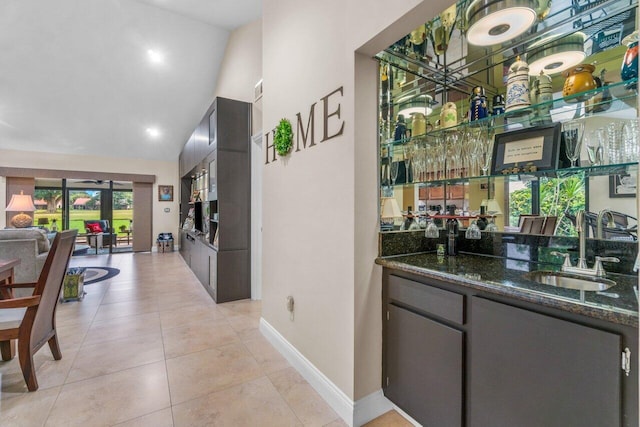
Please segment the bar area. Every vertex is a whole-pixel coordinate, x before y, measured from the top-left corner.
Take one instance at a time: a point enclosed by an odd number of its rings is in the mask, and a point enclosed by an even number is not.
[[[379,170],[380,226],[377,264],[382,265],[383,392],[404,414],[422,425],[629,426],[638,425],[638,197],[637,2],[633,1],[459,1],[376,55],[379,65]]]

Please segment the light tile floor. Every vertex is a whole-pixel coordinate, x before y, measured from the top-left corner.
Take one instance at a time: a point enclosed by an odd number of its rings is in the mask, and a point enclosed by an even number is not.
[[[40,388],[37,392],[28,393],[17,360],[0,363],[0,426],[128,426],[234,426],[326,426],[337,427],[346,425],[312,388],[262,336],[258,330],[261,309],[260,302],[247,300],[216,305],[177,253],[166,254],[126,254],[74,257],[71,266],[109,266],[119,268],[122,273],[109,280],[85,286],[87,294],[83,301],[58,304],[57,323],[63,359],[55,362],[47,345],[37,353],[35,360]],[[371,423],[376,426],[405,426],[407,421],[392,411]]]

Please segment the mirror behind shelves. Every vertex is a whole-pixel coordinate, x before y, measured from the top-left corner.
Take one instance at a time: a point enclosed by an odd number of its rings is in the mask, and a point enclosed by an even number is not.
[[[539,12],[535,24],[521,36],[492,46],[470,45],[468,13],[471,2],[459,1],[452,19],[451,9],[412,31],[377,56],[380,62],[380,100],[379,104],[381,231],[408,229],[412,221],[415,228],[425,229],[431,220],[441,227],[443,215],[453,212],[465,228],[474,220],[484,230],[575,236],[575,213],[583,208],[595,231],[597,213],[604,209],[614,211],[615,229],[605,232],[603,238],[636,240],[638,155],[637,66],[634,77],[630,81],[622,66],[629,44],[637,40],[635,21],[637,3],[617,0],[598,2],[561,0],[554,2],[548,10]],[[473,128],[474,118],[493,134],[546,123],[576,120],[584,122],[584,135],[576,163],[578,169],[542,174],[517,174],[478,178],[491,173],[485,153],[462,143],[460,160],[447,149],[440,155],[433,155],[434,141],[454,139]],[[546,66],[547,79],[530,72],[524,77],[529,93],[528,105],[516,113],[503,112],[511,65],[519,60],[537,64],[538,58],[553,55],[561,44],[580,47],[579,64],[593,64],[587,77],[596,84],[585,93],[567,93],[566,84],[571,72],[557,73],[557,63]],[[475,98],[485,103],[485,113],[473,112]],[[627,139],[633,142],[630,155],[619,157]],[[540,84],[547,85],[549,97],[540,99]],[[613,165],[595,172],[590,165]],[[447,165],[438,167],[438,160]],[[562,52],[563,59],[571,54]]]

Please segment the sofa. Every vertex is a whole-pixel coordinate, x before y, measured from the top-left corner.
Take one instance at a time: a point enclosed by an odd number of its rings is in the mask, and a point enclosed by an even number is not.
[[[49,251],[50,245],[46,232],[44,230],[36,228],[10,228],[0,230],[0,259],[13,259],[17,258],[21,260],[20,264],[14,268],[16,282],[21,283],[36,282],[43,267]]]

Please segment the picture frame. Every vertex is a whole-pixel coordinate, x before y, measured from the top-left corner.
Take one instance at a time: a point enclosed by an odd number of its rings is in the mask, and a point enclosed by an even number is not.
[[[618,174],[614,174],[609,176],[609,198],[632,198],[636,197],[637,183],[634,175],[626,173],[622,173]]]
[[[173,201],[173,185],[158,185],[158,201],[166,202],[170,202]]]
[[[495,135],[491,169],[491,175],[524,173],[548,170],[554,170],[565,166],[560,150],[562,139],[561,122],[552,124],[514,130]]]

